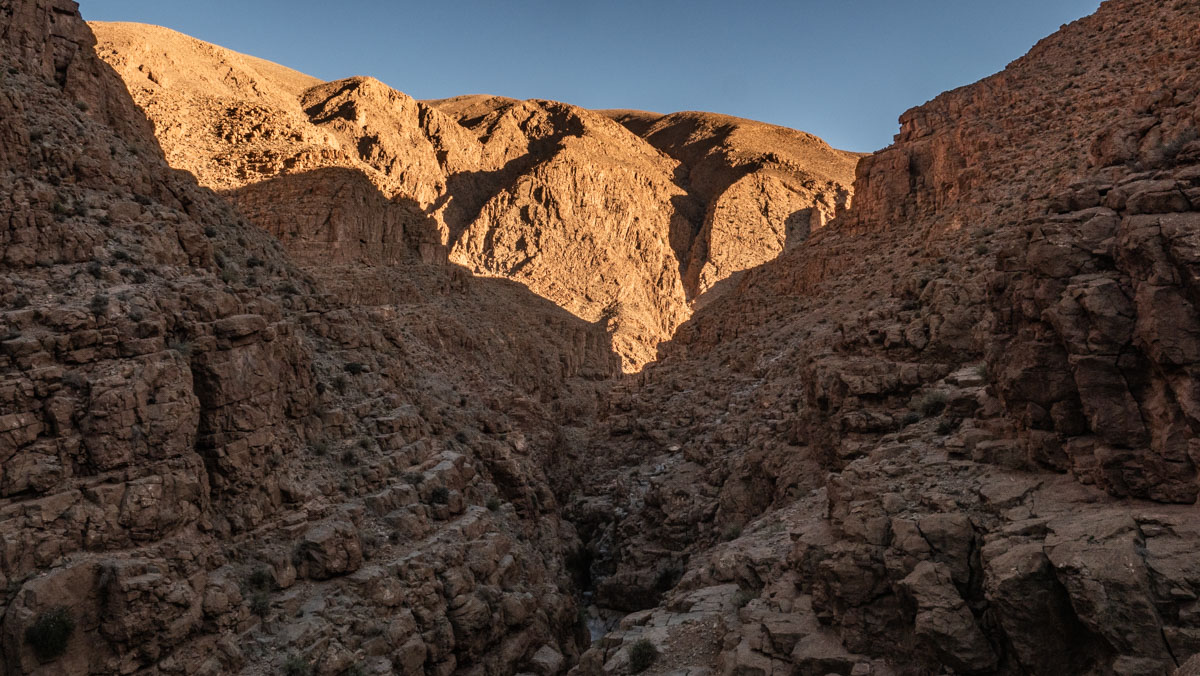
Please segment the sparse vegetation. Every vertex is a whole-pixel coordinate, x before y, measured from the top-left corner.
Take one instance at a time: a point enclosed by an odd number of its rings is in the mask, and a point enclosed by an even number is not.
[[[724,527],[721,532],[721,541],[731,541],[739,537],[742,532],[742,528],[739,524],[731,523]]]
[[[365,364],[358,362],[350,362],[344,365],[344,370],[352,375],[357,375],[367,371],[368,370]]]
[[[643,639],[638,640],[631,645],[629,649],[629,666],[631,673],[640,673],[648,669],[657,659],[659,655],[658,649],[647,639]]]
[[[109,297],[103,294],[97,293],[92,298],[89,304],[89,308],[94,315],[97,316],[103,315],[107,310],[109,305]]]
[[[265,566],[261,566],[253,571],[247,578],[247,583],[251,589],[269,591],[273,589],[275,585],[274,577],[269,569]]]
[[[1163,145],[1161,149],[1161,154],[1162,158],[1165,163],[1174,163],[1182,149],[1192,142],[1200,138],[1200,132],[1195,128],[1187,128],[1180,133],[1174,138]]]
[[[25,640],[31,647],[39,660],[49,661],[64,654],[75,627],[75,621],[66,607],[60,606],[42,613],[25,631]]]
[[[909,411],[903,416],[901,421],[903,426],[907,427],[920,421],[921,417],[919,414],[914,411]]]
[[[333,379],[332,384],[339,394],[345,394],[348,386],[348,379],[343,375],[339,374]]]
[[[312,670],[310,663],[301,656],[292,654],[286,659],[283,665],[282,672],[283,676],[311,676]]]
[[[932,417],[938,415],[945,409],[948,399],[947,393],[940,391],[933,391],[922,397],[918,403],[917,409],[923,417]]]
[[[990,381],[990,374],[989,367],[986,361],[974,367],[974,371],[976,375],[986,381]]]
[[[499,498],[495,496],[491,496],[486,502],[486,506],[489,511],[496,512],[501,508],[502,504]]]
[[[268,594],[262,591],[256,591],[251,594],[249,603],[249,607],[252,613],[259,617],[266,617],[270,609],[270,600]]]
[[[87,387],[88,381],[82,374],[76,371],[72,371],[65,373],[62,380],[64,385],[76,389],[83,389]]]
[[[430,502],[433,504],[447,504],[449,500],[449,489],[444,486],[438,486],[433,489],[430,494]]]

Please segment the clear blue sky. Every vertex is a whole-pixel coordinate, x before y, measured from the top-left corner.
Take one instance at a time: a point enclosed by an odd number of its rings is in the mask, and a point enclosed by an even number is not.
[[[1099,0],[747,0],[435,0],[409,1],[220,0],[80,0],[81,11],[88,20],[123,20],[158,24],[328,80],[354,75],[371,75],[417,98],[439,98],[470,93],[555,99],[591,108],[633,108],[663,112],[702,110],[741,116],[809,131],[844,149],[870,152],[891,143],[900,113],[945,91],[997,72],[1059,26],[1095,11]]]

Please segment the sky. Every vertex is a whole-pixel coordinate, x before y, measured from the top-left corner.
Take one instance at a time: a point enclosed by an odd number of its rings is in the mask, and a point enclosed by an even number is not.
[[[870,152],[891,144],[899,114],[943,92],[996,73],[1063,24],[1094,12],[1100,0],[742,0],[441,0],[368,2],[361,0],[79,0],[87,20],[135,21],[165,26],[209,42],[285,65],[325,80],[368,74],[420,100],[474,93],[559,100],[589,108],[631,108],[664,113],[702,109],[810,131],[841,149]]]

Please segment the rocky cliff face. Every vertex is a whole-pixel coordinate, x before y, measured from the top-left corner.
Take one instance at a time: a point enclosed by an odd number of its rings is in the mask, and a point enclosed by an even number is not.
[[[228,192],[246,217],[279,238],[303,261],[389,264],[416,257],[427,262],[450,261],[479,274],[515,280],[586,321],[604,323],[627,371],[656,359],[657,349],[691,313],[691,301],[725,277],[778,255],[788,237],[798,242],[821,217],[811,210],[817,200],[827,216],[845,201],[857,156],[833,150],[811,135],[776,129],[778,144],[729,133],[738,121],[708,124],[693,133],[700,142],[719,147],[697,172],[747,174],[745,183],[717,204],[717,192],[692,194],[687,168],[605,116],[562,103],[477,96],[422,103],[366,77],[326,83],[156,27],[127,24],[96,24],[101,56],[116,68],[151,118],[174,166],[194,171],[203,185]],[[790,164],[777,155],[768,161],[765,144],[793,150]],[[752,212],[756,217],[738,224],[739,215]]]
[[[0,232],[0,543],[0,670],[7,674],[92,673],[258,673],[309,668],[333,675],[365,666],[400,673],[503,672],[578,655],[580,643],[566,553],[577,546],[573,528],[559,517],[545,478],[558,428],[586,412],[596,383],[618,369],[606,333],[510,282],[476,278],[458,268],[417,266],[406,272],[326,269],[330,284],[299,271],[270,234],[246,221],[223,199],[168,165],[147,121],[113,71],[95,56],[92,35],[69,0],[7,0],[0,5],[3,70],[0,76],[0,177],[5,227]],[[534,364],[522,357],[535,349],[544,357]]]
[[[1196,326],[1189,287],[1197,154],[1197,3],[1115,1],[1042,42],[1005,72],[905,113],[895,145],[859,162],[853,207],[798,247],[746,275],[733,291],[696,312],[638,384],[616,389],[590,442],[638,467],[609,469],[597,488],[577,484],[569,512],[593,550],[598,595],[608,605],[635,611],[583,656],[581,673],[620,672],[641,637],[663,646],[663,668],[714,666],[724,673],[889,673],[893,672],[1168,674],[1200,648],[1193,610],[1197,577],[1184,552],[1193,546],[1196,487],[1190,341]]]
[[[681,163],[682,180],[704,212],[699,230],[688,251],[684,280],[691,294],[699,296],[731,276],[774,259],[783,249],[797,246],[841,210],[849,207],[853,170],[859,155],[836,150],[811,134],[729,116],[692,112],[660,116],[640,111],[602,111]]]

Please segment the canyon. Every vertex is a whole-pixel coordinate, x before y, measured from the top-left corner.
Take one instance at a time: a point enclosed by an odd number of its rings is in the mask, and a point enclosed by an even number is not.
[[[567,103],[476,95],[421,102],[366,76],[327,82],[156,26],[84,22],[72,0],[0,0],[0,674],[678,674],[682,675],[1105,674],[1156,676],[1200,673],[1200,313],[1200,0],[1113,0],[1043,40],[1002,72],[904,112],[894,144],[869,156],[841,151],[804,132],[711,113],[584,109]]]

